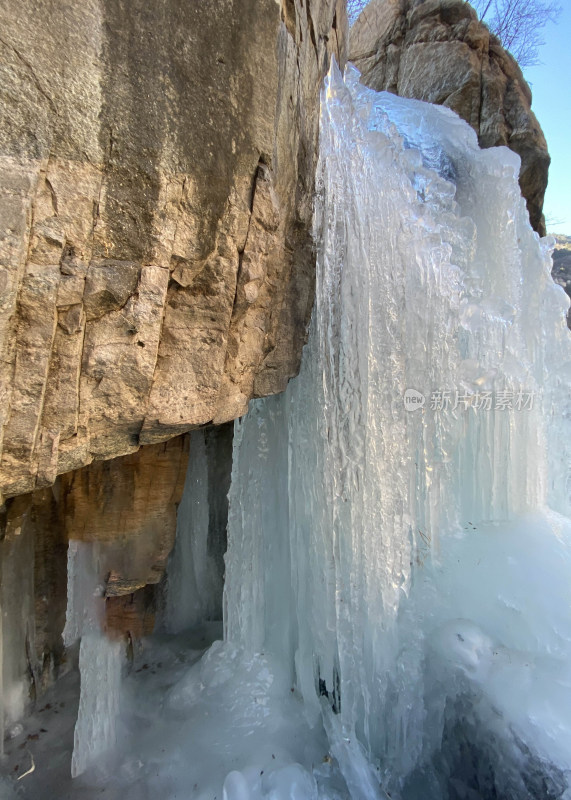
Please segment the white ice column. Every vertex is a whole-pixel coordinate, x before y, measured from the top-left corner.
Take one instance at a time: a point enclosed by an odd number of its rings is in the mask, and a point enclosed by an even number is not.
[[[74,745],[71,768],[72,777],[76,777],[95,764],[113,748],[117,739],[116,727],[120,700],[120,687],[124,653],[124,645],[118,641],[111,641],[102,630],[105,610],[104,583],[106,572],[106,548],[104,543],[89,543],[70,540],[68,554],[68,601],[64,634],[64,642],[68,647],[80,639],[79,663],[80,675],[80,701],[74,735]]]

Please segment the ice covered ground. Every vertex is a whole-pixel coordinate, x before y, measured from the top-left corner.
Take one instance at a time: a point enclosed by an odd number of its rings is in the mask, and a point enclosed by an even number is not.
[[[78,701],[77,677],[70,673],[43,701],[36,713],[15,730],[6,747],[5,772],[17,778],[35,764],[35,771],[20,780],[0,785],[0,797],[60,800],[85,800],[103,797],[115,800],[177,800],[192,798],[199,800],[245,800],[271,797],[275,800],[314,800],[327,797],[337,800],[347,797],[343,783],[329,755],[329,748],[322,726],[312,729],[305,723],[301,700],[278,661],[262,654],[244,654],[237,646],[216,641],[204,654],[206,646],[223,631],[215,622],[178,636],[158,636],[145,641],[122,684],[115,747],[79,776],[71,780],[70,763]]]
[[[317,274],[316,303],[300,375],[283,395],[256,402],[235,428],[224,591],[224,644],[217,642],[201,657],[206,642],[181,633],[149,639],[128,675],[126,663],[101,644],[102,669],[85,657],[73,759],[78,776],[72,781],[62,767],[71,763],[71,728],[78,700],[39,711],[10,744],[9,772],[19,775],[30,767],[20,753],[33,754],[36,769],[14,785],[24,797],[74,798],[178,798],[238,800],[377,800],[388,795],[395,800],[569,800],[571,779],[571,339],[564,320],[569,300],[550,278],[549,244],[531,231],[517,181],[518,157],[505,148],[480,151],[473,131],[448,110],[367,90],[350,69],[344,81],[333,67],[323,97],[316,216]],[[164,627],[172,632],[218,605],[220,588],[208,551],[201,447],[191,468],[180,518],[190,539],[177,539]],[[99,628],[90,562],[72,561],[67,641],[81,636],[85,654]],[[48,732],[58,710],[56,736]]]

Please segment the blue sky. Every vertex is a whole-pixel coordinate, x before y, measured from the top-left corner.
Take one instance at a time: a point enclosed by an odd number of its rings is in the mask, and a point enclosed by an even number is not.
[[[549,181],[544,209],[548,232],[571,234],[571,3],[567,0],[561,0],[563,10],[556,24],[548,23],[544,30],[545,45],[539,49],[540,66],[525,69],[524,74],[531,86],[533,95],[532,107],[544,131],[552,160],[549,175]]]

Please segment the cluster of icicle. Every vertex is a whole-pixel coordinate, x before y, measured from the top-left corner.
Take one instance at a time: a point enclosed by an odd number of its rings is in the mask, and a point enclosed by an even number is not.
[[[343,78],[333,66],[323,95],[316,214],[317,284],[315,308],[301,372],[282,396],[257,401],[236,425],[225,592],[225,635],[255,651],[272,651],[288,664],[310,720],[321,717],[352,797],[445,798],[451,784],[488,794],[531,799],[548,774],[554,797],[563,796],[571,764],[571,529],[569,521],[571,484],[571,338],[564,322],[568,301],[550,277],[549,243],[533,233],[518,186],[519,158],[506,148],[479,149],[474,131],[448,109],[365,89],[351,67]],[[467,747],[473,747],[473,774],[466,774]]]

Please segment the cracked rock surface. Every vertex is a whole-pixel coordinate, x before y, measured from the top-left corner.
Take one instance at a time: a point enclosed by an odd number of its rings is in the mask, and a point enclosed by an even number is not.
[[[310,237],[321,81],[332,53],[343,63],[346,25],[342,0],[87,0],[79,4],[62,4],[56,0],[8,0],[0,5],[0,358],[0,487],[5,498],[51,485],[59,474],[130,453],[202,425],[227,421],[244,413],[251,398],[281,391],[297,370],[313,299],[314,261]]]

